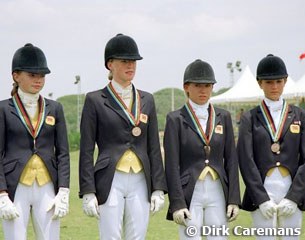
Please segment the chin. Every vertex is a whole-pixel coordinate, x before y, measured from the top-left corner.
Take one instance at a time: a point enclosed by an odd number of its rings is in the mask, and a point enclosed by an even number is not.
[[[201,101],[203,100],[197,102],[199,103],[196,104],[200,105],[203,105],[207,103],[207,100]]]

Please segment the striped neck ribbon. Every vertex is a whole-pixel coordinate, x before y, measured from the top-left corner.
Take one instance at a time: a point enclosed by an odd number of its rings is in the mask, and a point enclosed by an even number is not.
[[[205,145],[209,146],[214,130],[215,126],[215,112],[214,108],[212,104],[210,104],[209,121],[210,124],[208,130],[209,130],[209,134],[208,132],[207,136],[202,128],[198,118],[197,117],[192,107],[188,101],[187,103],[186,101],[185,106],[189,115],[190,116],[192,121],[195,126],[198,133],[201,139]]]
[[[19,117],[26,128],[27,130],[33,138],[35,140],[37,137],[42,127],[44,121],[45,115],[45,102],[44,98],[40,95],[38,101],[39,112],[38,116],[38,120],[36,125],[35,128],[34,128],[23,104],[17,92],[12,97],[15,108],[17,111]]]
[[[134,109],[134,113],[133,114],[128,108],[121,97],[118,94],[115,90],[110,82],[107,86],[107,90],[108,90],[110,94],[123,111],[133,126],[135,126],[139,125],[140,119],[140,113],[141,115],[140,108],[140,96],[138,90],[133,87],[133,88],[135,92],[135,102],[134,100],[135,107],[132,109]]]
[[[259,105],[261,110],[263,114],[264,119],[266,123],[270,134],[272,138],[273,142],[278,142],[281,136],[283,129],[285,123],[287,119],[289,106],[288,105],[286,101],[284,99],[283,106],[281,112],[279,123],[279,127],[276,129],[275,125],[269,110],[264,100]]]

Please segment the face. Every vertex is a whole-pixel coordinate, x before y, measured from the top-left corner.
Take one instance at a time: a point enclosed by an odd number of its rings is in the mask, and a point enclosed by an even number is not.
[[[195,103],[199,105],[203,105],[203,104],[207,103],[211,96],[213,88],[213,84],[209,83],[188,83],[184,84],[184,89],[189,98],[190,99]]]
[[[23,92],[33,94],[39,93],[43,87],[45,83],[45,75],[43,74],[30,73],[22,71],[20,72],[14,72],[13,74],[13,78],[18,84],[18,85]]]
[[[284,79],[270,80],[259,80],[258,83],[260,87],[264,92],[265,97],[271,100],[275,101],[279,100],[279,99],[283,92],[285,84],[286,84],[287,78],[282,78]]]
[[[128,86],[134,78],[136,70],[136,61],[134,60],[127,60],[117,59],[113,59],[107,62],[108,66],[108,67],[111,71],[113,75],[113,79],[123,86]]]

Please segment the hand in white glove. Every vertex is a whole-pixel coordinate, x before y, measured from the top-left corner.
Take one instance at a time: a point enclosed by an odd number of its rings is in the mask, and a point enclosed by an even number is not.
[[[88,194],[84,194],[83,199],[83,210],[86,215],[92,217],[96,217],[98,220],[100,216],[99,213],[98,204],[97,199],[94,193],[90,193]]]
[[[70,190],[67,188],[60,187],[58,192],[57,194],[50,204],[47,210],[47,212],[54,208],[54,213],[52,218],[55,219],[61,218],[67,215],[69,211],[69,194]]]
[[[0,218],[6,220],[12,220],[20,216],[15,206],[8,196],[8,194],[7,192],[4,192],[0,193]]]
[[[297,204],[295,202],[285,198],[283,198],[280,202],[277,207],[278,209],[278,216],[289,216],[295,213],[295,212],[297,208]]]
[[[180,225],[186,226],[187,228],[186,219],[191,219],[191,215],[187,208],[183,208],[183,209],[178,210],[173,213],[173,218],[175,222],[176,223]]]
[[[266,219],[270,219],[274,217],[273,216],[277,211],[277,205],[271,200],[267,201],[265,201],[265,202],[259,205],[259,208],[262,214]]]
[[[151,198],[151,202],[150,211],[153,211],[151,212],[155,213],[163,209],[164,207],[164,192],[160,190],[155,190],[152,194]]]
[[[239,213],[239,206],[234,204],[229,204],[227,208],[227,217],[229,222],[234,221],[237,217]]]

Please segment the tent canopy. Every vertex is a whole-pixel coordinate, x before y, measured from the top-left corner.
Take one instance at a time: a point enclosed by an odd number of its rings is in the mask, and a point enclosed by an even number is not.
[[[295,84],[295,95],[298,96],[305,96],[305,73]]]
[[[211,103],[218,103],[239,102],[251,102],[258,101],[263,98],[264,95],[262,90],[259,86],[256,79],[252,73],[249,67],[250,66],[246,66],[241,75],[232,88],[225,92],[219,95],[215,96],[211,98]],[[297,92],[295,83],[289,76],[284,89],[283,96],[284,98],[288,98],[295,97]],[[304,90],[303,92],[305,96],[305,74],[303,78],[304,79],[303,86]]]
[[[250,70],[249,66],[246,66],[241,75],[232,88],[220,95],[212,97],[211,100],[212,103],[236,102],[242,102],[255,101],[262,97],[263,93],[258,84],[255,77],[254,76]]]

